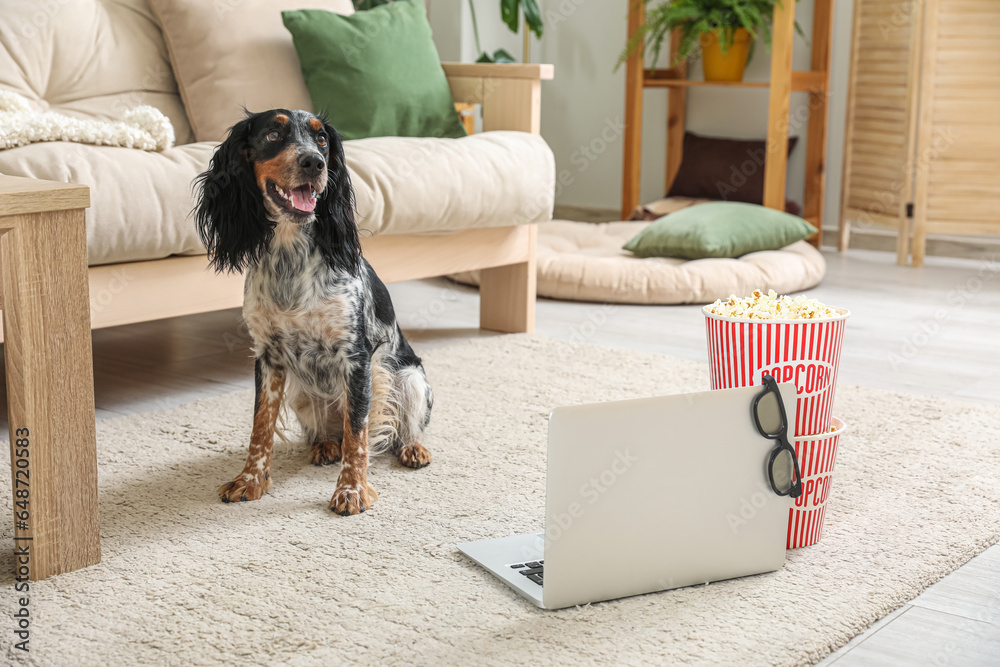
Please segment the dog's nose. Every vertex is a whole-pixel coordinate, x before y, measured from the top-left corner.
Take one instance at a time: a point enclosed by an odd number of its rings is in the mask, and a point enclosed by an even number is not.
[[[315,176],[320,174],[325,168],[325,162],[322,156],[317,153],[306,153],[299,157],[298,162],[303,171],[310,176]]]

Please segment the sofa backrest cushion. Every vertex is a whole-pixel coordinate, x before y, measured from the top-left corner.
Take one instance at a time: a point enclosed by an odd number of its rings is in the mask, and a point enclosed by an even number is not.
[[[174,127],[177,144],[189,143],[193,137],[178,91],[163,38],[146,0],[3,0],[0,15],[0,89],[8,89],[25,97],[39,110],[52,109],[78,118],[116,120],[128,109],[144,104],[158,108],[169,117]]]
[[[347,15],[354,12],[351,0],[149,0],[166,38],[172,63],[197,141],[222,141],[228,129],[243,117],[242,107],[255,112],[273,108],[312,109],[311,99],[305,84],[291,36],[282,23],[281,11],[297,9],[321,9]]]

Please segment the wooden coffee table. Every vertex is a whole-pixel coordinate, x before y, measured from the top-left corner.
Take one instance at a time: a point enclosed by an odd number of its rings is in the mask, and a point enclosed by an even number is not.
[[[17,579],[36,580],[100,562],[100,552],[94,400],[86,237],[85,210],[90,204],[89,187],[0,175],[0,286],[10,434]]]

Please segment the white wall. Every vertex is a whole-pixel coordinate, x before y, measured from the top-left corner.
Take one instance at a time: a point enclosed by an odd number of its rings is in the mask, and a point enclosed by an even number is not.
[[[555,64],[555,80],[543,84],[542,133],[554,151],[562,180],[567,183],[557,194],[557,203],[613,209],[620,207],[625,71],[613,69],[627,37],[627,0],[539,0],[546,20],[543,40],[532,40],[532,61]],[[766,134],[767,90],[700,88],[688,91],[687,129],[704,135],[763,140]],[[828,140],[825,227],[837,226],[852,3],[840,0],[836,6]],[[642,201],[654,200],[664,194],[667,92],[649,88],[644,101]],[[444,60],[476,58],[466,0],[431,0],[430,11],[436,42]],[[482,47],[490,52],[502,46],[519,58],[522,52],[521,37],[510,32],[500,19],[499,0],[475,0]],[[788,196],[801,203],[807,122],[798,119],[807,118],[808,95],[794,94],[791,108],[793,133],[802,137],[789,162]],[[745,80],[767,80],[771,57],[760,45],[748,67]],[[810,60],[809,45],[797,37],[793,59],[795,69],[808,69]],[[797,18],[807,35],[811,34],[812,0],[803,0],[797,4]],[[697,63],[691,72],[692,79],[702,77]],[[666,66],[666,55],[659,64]]]
[[[435,43],[442,61],[474,62],[480,55],[476,49],[469,0],[424,0]],[[522,53],[522,38],[512,33],[502,21],[500,15],[500,0],[474,0],[480,35],[482,49],[491,53],[498,48],[505,48],[520,61]],[[532,60],[538,62],[537,57]]]
[[[428,16],[439,55],[442,61],[451,62],[465,62],[474,61],[478,56],[475,52],[471,20],[469,16],[467,0],[425,0],[428,10]]]

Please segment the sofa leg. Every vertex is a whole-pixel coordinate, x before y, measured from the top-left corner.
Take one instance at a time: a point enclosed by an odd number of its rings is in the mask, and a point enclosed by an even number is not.
[[[529,229],[527,260],[520,263],[481,270],[480,287],[480,328],[511,333],[533,333],[535,325],[535,308],[537,275],[535,246],[537,237],[537,230],[534,224]]]
[[[533,261],[481,270],[480,291],[480,328],[511,333],[530,333],[534,332],[536,283],[536,264]]]

